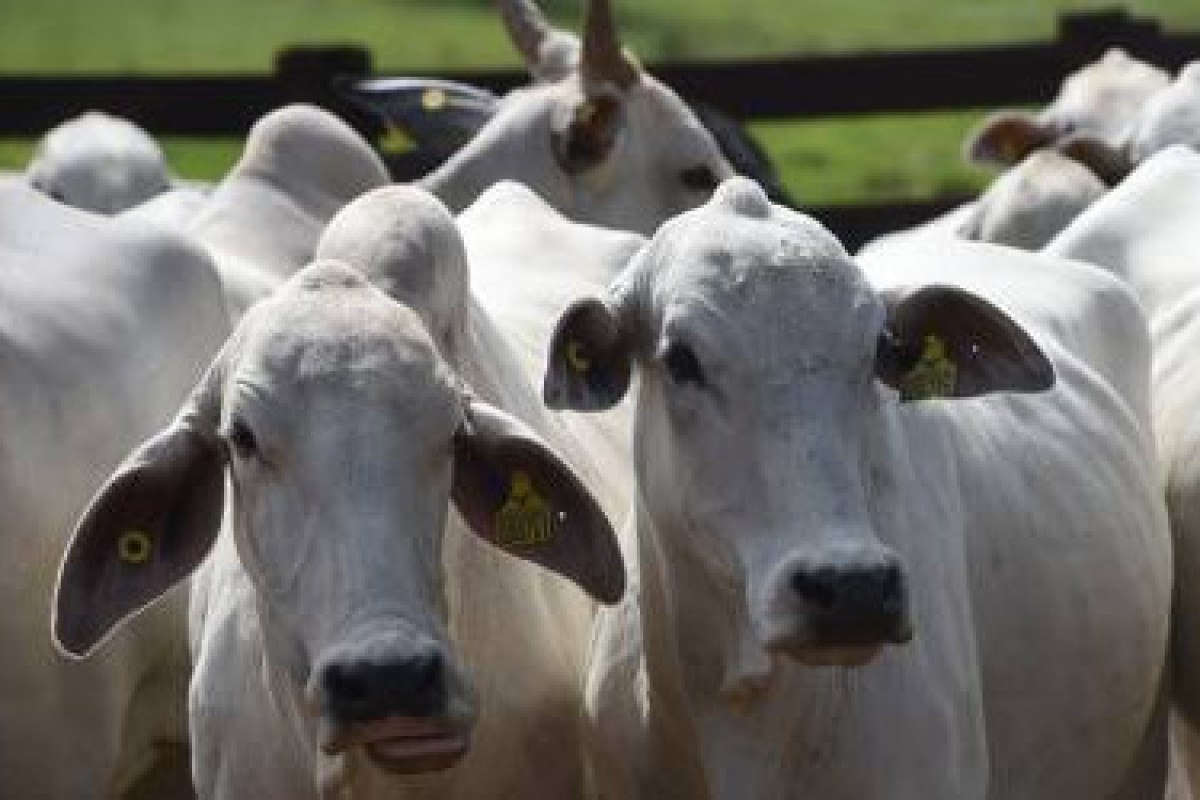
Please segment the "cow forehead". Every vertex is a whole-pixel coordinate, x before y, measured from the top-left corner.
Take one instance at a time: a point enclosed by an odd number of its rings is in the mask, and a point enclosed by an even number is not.
[[[421,319],[411,310],[367,286],[294,287],[263,303],[247,321],[248,330],[231,378],[276,390],[373,398],[384,403],[453,408],[453,381],[448,368],[440,357]]]
[[[750,337],[763,356],[771,352],[798,351],[810,346],[824,348],[844,346],[857,349],[864,334],[876,334],[882,307],[859,269],[833,236],[812,219],[773,206],[750,213],[736,202],[721,204],[720,199],[664,228],[662,238],[647,251],[658,276],[655,293],[667,299],[663,311],[667,326],[698,316],[721,326],[728,335]]]

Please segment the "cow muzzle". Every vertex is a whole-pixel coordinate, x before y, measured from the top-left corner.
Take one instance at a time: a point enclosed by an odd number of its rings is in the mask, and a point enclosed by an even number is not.
[[[783,654],[807,665],[860,666],[873,660],[883,646],[905,644],[913,636],[906,577],[897,557],[888,550],[834,560],[820,560],[800,557],[788,560],[768,582],[760,627],[764,644],[769,651]]]
[[[320,711],[319,745],[326,755],[336,755],[355,747],[362,747],[372,762],[389,772],[406,774],[444,770],[456,762],[468,751],[471,720],[451,711],[450,689],[453,678],[448,660],[441,647],[432,641],[396,636],[377,638],[336,648],[325,656],[316,667],[309,691]]]

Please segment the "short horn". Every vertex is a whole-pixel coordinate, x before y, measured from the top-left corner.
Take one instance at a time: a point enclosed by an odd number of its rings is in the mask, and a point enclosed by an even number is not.
[[[496,4],[512,42],[531,70],[536,70],[540,61],[542,44],[553,31],[539,8],[529,0],[496,0]]]
[[[589,0],[584,26],[582,41],[581,69],[586,80],[597,81],[611,81],[621,88],[629,88],[638,82],[641,73],[635,62],[623,51],[617,33],[614,18],[609,0]]]

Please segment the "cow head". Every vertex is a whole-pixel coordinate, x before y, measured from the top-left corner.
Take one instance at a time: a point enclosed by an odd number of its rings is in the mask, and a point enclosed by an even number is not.
[[[368,284],[359,271],[328,260],[311,265],[249,311],[173,423],[134,452],[101,489],[79,522],[61,567],[55,602],[54,635],[61,649],[74,656],[88,654],[123,620],[196,568],[216,539],[227,500],[227,533],[251,585],[268,658],[312,718],[307,733],[326,759],[360,747],[376,766],[398,773],[446,768],[465,752],[474,714],[472,691],[450,643],[441,553],[449,508],[453,504],[474,534],[498,548],[566,575],[600,600],[614,602],[624,587],[620,556],[609,524],[579,480],[535,433],[514,418],[472,396],[450,371],[418,315]]]
[[[501,0],[500,8],[517,48],[524,57],[536,84],[507,95],[474,138],[422,183],[456,210],[461,210],[490,185],[506,178],[527,184],[567,216],[575,220],[648,233],[668,217],[704,202],[719,181],[733,173],[718,147],[697,118],[674,93],[646,73],[619,44],[608,0],[590,1],[582,39],[551,29],[531,0]]]
[[[811,664],[861,664],[885,645],[904,643],[911,636],[908,579],[888,526],[903,524],[905,503],[921,500],[899,496],[898,426],[898,405],[1003,390],[1042,390],[1054,381],[1051,366],[1031,340],[1003,313],[975,296],[952,288],[928,287],[900,296],[875,292],[833,236],[808,217],[771,205],[755,184],[735,178],[723,184],[709,204],[665,224],[603,297],[578,301],[562,314],[551,344],[543,394],[548,405],[583,410],[603,409],[618,401],[627,389],[633,364],[640,371],[635,432],[637,496],[672,592],[691,591],[672,606],[685,611],[708,596],[721,598],[689,636],[712,637],[729,664],[748,644]]]
[[[62,203],[97,213],[112,215],[136,205],[169,189],[171,185],[166,160],[161,148],[147,132],[129,121],[94,111],[61,123],[43,137],[26,171],[28,182],[37,190]]]
[[[1013,110],[999,111],[986,118],[968,138],[965,148],[967,159],[977,162],[1013,166],[1036,149],[1054,146],[1071,136],[1081,135],[1094,138],[1111,147],[1119,146],[1147,101],[1169,84],[1169,76],[1163,70],[1131,57],[1119,48],[1112,48],[1101,58],[1066,77],[1055,100],[1037,114]]]

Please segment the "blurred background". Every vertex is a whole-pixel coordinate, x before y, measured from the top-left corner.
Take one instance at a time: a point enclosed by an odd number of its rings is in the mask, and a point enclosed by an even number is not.
[[[278,50],[294,45],[359,44],[369,48],[378,74],[428,74],[447,69],[518,66],[519,62],[488,0],[0,0],[0,75],[91,74],[206,74],[270,72]],[[1052,40],[1061,12],[1114,9],[1110,0],[614,0],[624,42],[648,64],[663,60],[751,58],[772,55],[889,51]],[[792,195],[807,205],[917,198],[975,192],[992,173],[964,163],[959,154],[962,138],[983,112],[968,111],[753,123],[750,130],[770,153]],[[240,140],[162,137],[174,170],[185,178],[218,178],[238,156]],[[1140,0],[1119,5],[1131,14],[1157,19],[1167,31],[1200,32],[1199,0]],[[541,0],[553,23],[575,31],[585,0]],[[21,169],[29,158],[31,139],[0,139],[0,169]]]

